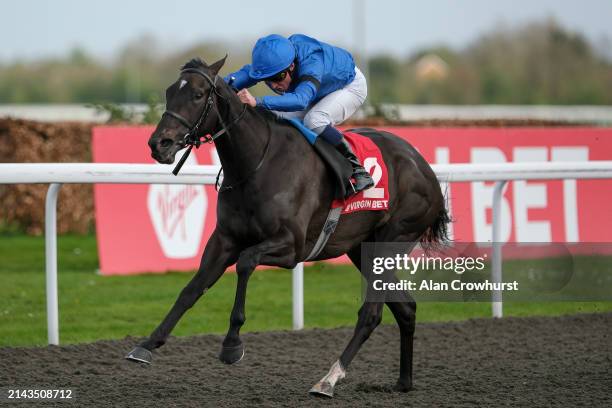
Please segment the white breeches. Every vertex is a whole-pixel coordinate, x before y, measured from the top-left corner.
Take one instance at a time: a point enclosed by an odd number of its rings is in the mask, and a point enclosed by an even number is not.
[[[361,107],[365,100],[367,95],[367,85],[365,77],[359,69],[355,68],[355,76],[354,80],[343,88],[329,94],[320,100],[315,104],[303,111],[287,112],[274,111],[279,117],[288,118],[297,118],[303,120],[304,125],[319,135],[327,125],[335,126],[347,120]]]

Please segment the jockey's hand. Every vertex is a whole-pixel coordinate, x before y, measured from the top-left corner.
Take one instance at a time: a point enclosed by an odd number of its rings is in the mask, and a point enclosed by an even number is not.
[[[251,106],[251,107],[255,107],[256,105],[256,99],[252,96],[248,90],[249,89],[241,89],[237,94],[237,95],[242,102]]]

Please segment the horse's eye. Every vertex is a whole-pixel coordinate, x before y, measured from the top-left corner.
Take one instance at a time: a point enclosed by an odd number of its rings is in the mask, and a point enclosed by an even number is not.
[[[200,92],[196,92],[194,96],[196,100],[197,99],[202,99],[204,96],[204,94]]]

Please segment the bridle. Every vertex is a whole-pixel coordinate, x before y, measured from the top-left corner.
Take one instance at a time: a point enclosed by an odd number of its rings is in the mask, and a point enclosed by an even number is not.
[[[193,147],[199,148],[202,143],[211,143],[219,137],[226,133],[229,133],[229,129],[241,119],[246,111],[246,105],[244,105],[240,114],[228,125],[225,124],[218,109],[214,105],[214,96],[216,95],[222,99],[225,99],[218,90],[216,83],[218,76],[215,75],[214,80],[207,74],[203,71],[196,68],[188,68],[181,70],[181,74],[188,73],[194,73],[203,77],[209,82],[211,89],[209,93],[204,107],[197,121],[193,124],[181,115],[171,110],[165,110],[162,116],[167,115],[176,120],[189,130],[183,135],[183,142],[184,146],[190,146],[184,153],[172,172],[176,176],[187,159]],[[199,135],[201,125],[205,122],[214,106],[218,117],[222,125],[222,129],[212,135]]]

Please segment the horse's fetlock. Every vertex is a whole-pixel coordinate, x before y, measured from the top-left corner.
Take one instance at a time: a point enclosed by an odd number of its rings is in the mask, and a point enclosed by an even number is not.
[[[143,342],[139,344],[139,346],[148,350],[151,351],[164,345],[166,341],[162,339],[154,340],[149,339],[149,340]]]
[[[234,313],[236,314],[232,314],[230,318],[230,322],[231,326],[243,326],[246,321],[246,317],[244,313]]]

